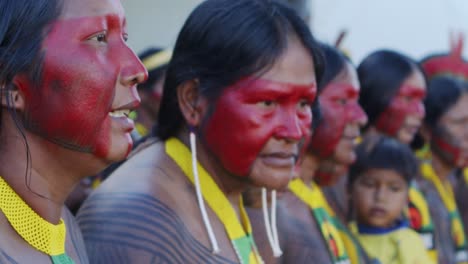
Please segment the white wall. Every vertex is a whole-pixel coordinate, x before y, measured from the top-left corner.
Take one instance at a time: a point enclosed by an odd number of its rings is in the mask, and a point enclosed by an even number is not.
[[[174,45],[179,31],[189,14],[193,9],[202,0],[121,0],[126,12],[128,25],[129,39],[129,45],[138,53],[150,46],[170,47]]]
[[[468,37],[468,0],[314,0],[312,10],[312,28],[318,38],[333,43],[337,37],[339,30],[347,29],[348,35],[343,44],[343,48],[347,50],[357,63],[371,51],[382,48],[396,49],[409,55],[419,60],[431,52],[443,52],[449,50],[449,32],[452,30],[456,32],[463,31]],[[463,53],[468,56],[468,46]]]
[[[317,38],[327,42],[334,42],[341,29],[347,29],[348,35],[342,46],[350,53],[356,63],[373,50],[384,48],[396,49],[413,57],[419,59],[431,52],[440,52],[447,51],[449,47],[449,30],[462,31],[468,36],[468,0],[312,0],[311,27]],[[183,23],[191,11],[201,0],[122,0],[127,15],[130,37],[129,44],[138,52],[151,45],[156,45],[165,47],[174,45],[178,33]],[[468,46],[463,54],[468,58]]]

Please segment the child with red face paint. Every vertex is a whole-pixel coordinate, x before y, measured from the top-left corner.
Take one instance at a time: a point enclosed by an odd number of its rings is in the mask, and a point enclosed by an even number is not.
[[[135,87],[146,78],[146,70],[133,52],[125,43],[127,36],[125,19],[122,7],[119,0],[92,1],[16,0],[0,1],[0,94],[1,98],[0,133],[0,263],[88,263],[87,257],[81,234],[70,213],[64,205],[64,201],[75,185],[83,178],[97,173],[112,162],[125,158],[131,148],[130,133],[134,123],[125,115],[140,102]]]
[[[249,220],[242,203],[241,194],[248,186],[263,186],[273,189],[285,187],[292,176],[296,162],[310,133],[316,99],[316,78],[320,79],[322,59],[320,49],[304,22],[290,9],[274,1],[260,0],[207,0],[200,4],[191,14],[180,32],[167,70],[163,96],[155,136],[147,141],[89,197],[78,214],[78,219],[88,246],[91,262],[112,263],[116,256],[134,263],[261,263],[261,257],[258,253]]]
[[[427,96],[425,100],[425,105],[427,113],[421,132],[426,143],[426,151],[418,153],[423,161],[420,167],[422,176],[419,183],[426,199],[430,205],[430,212],[435,224],[437,239],[440,243],[439,256],[439,263],[468,263],[468,247],[461,217],[456,202],[452,182],[457,171],[468,166],[468,90],[463,83],[453,77],[444,76],[432,78],[429,83]]]
[[[418,172],[417,160],[409,147],[390,137],[374,136],[365,137],[363,142],[357,148],[357,160],[350,168],[348,179],[348,190],[350,194],[351,203],[352,227],[362,244],[370,255],[377,258],[384,264],[393,263],[397,264],[418,263],[425,264],[436,263],[431,260],[420,236],[409,227],[407,220],[403,215],[404,209],[407,205],[410,181]]]
[[[358,104],[359,85],[354,67],[338,50],[326,45],[322,45],[326,61],[324,75],[319,84],[319,98],[322,116],[311,138],[311,142],[302,160],[298,173],[299,178],[292,180],[289,185],[288,190],[281,198],[279,202],[278,213],[279,238],[284,254],[281,258],[274,259],[266,243],[260,243],[260,250],[266,257],[266,263],[306,263],[312,260],[317,263],[371,263],[356,241],[352,238],[345,225],[337,217],[325,198],[319,186],[314,182],[316,170],[324,160],[330,159],[337,164],[343,164],[347,167],[355,158],[354,150],[355,140],[360,134],[360,128],[368,119]],[[262,228],[261,211],[253,208],[248,210],[254,222],[254,236],[260,241],[266,241],[267,236]]]

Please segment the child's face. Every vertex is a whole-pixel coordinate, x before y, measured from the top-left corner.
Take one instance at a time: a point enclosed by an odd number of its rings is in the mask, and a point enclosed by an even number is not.
[[[407,184],[403,176],[393,170],[383,169],[369,169],[356,180],[352,187],[352,196],[353,206],[356,210],[358,223],[374,227],[388,228],[394,225],[396,220],[401,217],[403,208],[406,206],[408,198],[408,189]]]

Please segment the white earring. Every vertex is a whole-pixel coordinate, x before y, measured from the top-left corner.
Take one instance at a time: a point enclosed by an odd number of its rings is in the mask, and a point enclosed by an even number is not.
[[[198,172],[198,165],[196,149],[196,136],[191,127],[190,132],[190,144],[192,160],[192,168],[194,176],[194,183],[196,191],[197,200],[202,216],[203,221],[209,237],[212,246],[213,254],[218,254],[220,251],[220,249],[211,224],[209,219],[207,213],[205,205],[202,194],[201,189]]]

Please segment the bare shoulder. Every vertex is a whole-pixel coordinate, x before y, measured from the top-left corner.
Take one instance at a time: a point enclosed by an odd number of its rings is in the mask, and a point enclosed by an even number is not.
[[[313,259],[315,263],[332,263],[328,251],[327,245],[320,232],[320,230],[309,208],[291,193],[287,193],[279,204],[278,217],[278,223],[281,223],[279,232],[282,236],[280,240],[283,251],[282,263],[308,263]]]
[[[193,228],[190,224],[195,218],[190,216],[198,212],[191,184],[169,158],[164,153],[163,144],[156,143],[135,155],[131,158],[107,179],[105,183],[87,199],[78,213],[77,220],[82,231],[91,263],[232,263],[223,257],[213,255],[210,249],[203,244],[198,236],[194,235]],[[196,224],[198,230],[201,226]]]
[[[164,202],[151,195],[139,193],[101,193],[92,196],[90,201],[84,205],[78,216],[78,221],[83,233],[91,263],[231,263],[227,260],[216,256],[193,236],[178,214]],[[95,209],[97,204],[100,209]]]

